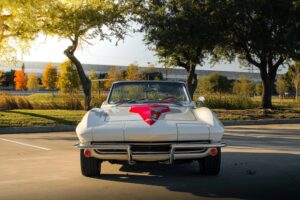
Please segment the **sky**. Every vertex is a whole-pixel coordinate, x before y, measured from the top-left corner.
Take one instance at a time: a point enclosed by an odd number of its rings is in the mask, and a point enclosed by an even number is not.
[[[80,61],[85,64],[92,64],[115,65],[127,66],[128,65],[135,62],[141,66],[145,66],[152,64],[158,67],[164,66],[158,62],[158,59],[154,52],[149,50],[143,41],[143,33],[132,33],[130,36],[126,36],[124,40],[118,42],[118,46],[115,41],[100,41],[96,40],[88,41],[92,44],[84,44],[77,50],[75,54]],[[67,59],[63,53],[70,43],[68,40],[59,39],[55,37],[48,37],[41,35],[34,41],[29,53],[19,57],[20,60],[27,61],[50,62],[57,62],[59,63]],[[249,68],[241,68],[238,62],[230,63],[221,63],[211,66],[207,61],[203,67],[198,67],[199,69],[225,71],[242,71],[249,72]]]

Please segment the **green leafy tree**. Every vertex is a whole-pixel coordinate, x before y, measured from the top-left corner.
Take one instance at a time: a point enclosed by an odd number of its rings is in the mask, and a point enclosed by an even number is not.
[[[295,96],[296,100],[298,99],[298,95],[300,86],[300,61],[296,61],[290,68],[290,69],[288,73],[290,73],[291,81],[295,90]]]
[[[61,92],[65,94],[73,94],[78,93],[78,92],[80,89],[80,80],[76,68],[72,63],[71,61],[66,61],[62,63],[61,63],[59,67],[60,67],[61,71],[58,82],[58,87],[60,91]]]
[[[286,90],[287,92],[287,85],[285,80],[283,76],[281,75],[278,80],[276,86],[277,91],[280,97],[283,98],[285,95]]]
[[[240,82],[237,80],[236,79],[233,83],[232,93],[235,94],[239,94],[241,89],[240,86]]]
[[[230,83],[226,76],[222,76],[217,72],[212,73],[209,77],[209,82],[212,84],[213,92],[222,92],[220,93],[228,92],[230,89]]]
[[[141,72],[137,64],[130,64],[127,68],[125,72],[125,80],[141,80],[142,78]]]
[[[104,87],[105,89],[109,89],[111,87],[112,83],[116,81],[120,81],[124,79],[123,77],[123,73],[121,67],[113,66],[115,67],[112,67],[108,70],[106,78],[109,79],[104,82]]]
[[[5,80],[5,73],[4,72],[0,70],[0,85],[2,85],[2,84]]]
[[[14,78],[15,70],[11,70],[4,73],[4,78],[3,85],[7,87],[12,86],[14,86]]]
[[[228,92],[231,90],[230,81],[225,76],[221,76],[219,73],[215,72],[206,77],[201,77],[200,80],[199,89],[200,93],[204,94],[207,93],[223,93]]]
[[[45,89],[52,90],[56,89],[58,77],[57,69],[53,64],[49,63],[48,63],[45,68],[42,75],[42,85]]]
[[[299,11],[296,7],[293,0],[266,0],[262,1],[244,0],[243,1],[237,0],[213,0],[208,2],[207,9],[212,10],[211,20],[220,25],[219,32],[223,34],[223,39],[218,42],[218,48],[215,49],[215,54],[221,58],[225,58],[230,61],[238,58],[242,64],[255,66],[259,69],[263,84],[262,105],[263,108],[272,108],[272,96],[278,68],[291,58],[297,57],[300,48],[299,35]]]
[[[100,84],[98,80],[96,80],[100,78],[99,77],[93,69],[90,71],[89,78],[91,81],[91,87],[92,93],[98,93],[100,90]]]
[[[37,35],[40,30],[42,22],[40,15],[40,12],[43,8],[47,1],[48,0],[40,0],[42,1],[34,0],[29,0],[25,1],[21,0],[1,0],[0,5],[0,61],[3,63],[8,63],[15,62],[16,50],[25,51],[29,46],[29,41],[33,40]]]
[[[162,73],[158,72],[154,65],[150,64],[142,70],[142,79],[145,80],[162,80],[163,78],[163,77]]]
[[[238,95],[245,96],[250,96],[254,94],[255,93],[254,88],[255,90],[255,86],[254,83],[245,76],[241,76],[240,79],[240,80],[235,81],[233,84],[233,93]]]
[[[28,74],[27,83],[27,89],[33,91],[38,91],[40,87],[37,74],[35,73],[30,73]]]
[[[255,94],[259,96],[262,95],[263,89],[262,83],[257,83],[255,86]]]
[[[213,85],[210,83],[209,78],[208,76],[203,76],[201,77],[200,77],[199,81],[198,92],[196,92],[202,95],[203,94],[209,94],[213,93]]]
[[[65,1],[55,0],[48,4],[48,12],[43,13],[47,22],[44,27],[44,31],[49,34],[57,35],[63,38],[69,39],[71,45],[63,52],[71,61],[75,65],[78,72],[85,97],[85,108],[86,110],[90,109],[91,95],[91,81],[85,74],[84,70],[81,63],[75,55],[77,48],[80,43],[85,42],[89,44],[88,40],[97,38],[101,40],[109,39],[113,37],[117,39],[123,39],[125,32],[127,29],[127,22],[128,20],[127,15],[128,11],[127,6],[124,5],[124,1],[97,0],[85,1]]]
[[[136,21],[140,23],[142,27],[141,29],[145,34],[145,41],[150,47],[155,50],[161,61],[165,64],[173,66],[183,67],[188,73],[186,82],[190,95],[193,96],[197,86],[197,75],[195,71],[197,65],[202,65],[204,59],[208,53],[212,52],[218,39],[217,35],[219,34],[218,27],[214,25],[208,17],[211,11],[206,9],[206,1],[193,1],[171,0],[146,0],[142,1],[133,1],[133,8],[135,8],[136,17]]]
[[[285,81],[287,86],[287,91],[291,92],[291,93],[295,94],[295,96],[296,100],[299,92],[300,82],[300,63],[299,61],[295,61],[289,68],[287,72],[286,73],[282,75],[282,77]]]

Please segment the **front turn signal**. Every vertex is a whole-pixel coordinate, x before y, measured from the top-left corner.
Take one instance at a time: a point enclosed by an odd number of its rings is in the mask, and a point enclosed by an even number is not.
[[[218,149],[216,148],[211,148],[210,151],[210,155],[212,156],[216,156],[218,153]]]

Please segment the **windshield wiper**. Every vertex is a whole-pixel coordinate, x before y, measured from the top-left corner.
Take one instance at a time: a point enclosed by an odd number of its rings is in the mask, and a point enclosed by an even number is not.
[[[167,102],[161,101],[158,103],[164,103],[177,105],[181,106],[184,105],[180,102]]]
[[[129,103],[136,103],[136,100],[122,100],[120,101],[119,101],[115,104],[119,105]]]
[[[165,98],[159,101],[159,103],[166,103],[178,105],[182,105],[182,103],[175,98],[169,97],[171,98]]]

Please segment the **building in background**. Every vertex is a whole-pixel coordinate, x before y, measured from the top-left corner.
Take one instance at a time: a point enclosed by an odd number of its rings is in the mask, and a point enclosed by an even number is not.
[[[214,72],[219,72],[221,76],[226,76],[228,79],[233,80],[237,80],[242,75],[247,77],[254,82],[259,82],[261,81],[260,74],[257,72],[252,70],[252,71],[245,72],[241,71],[239,72],[227,71],[221,71],[217,69],[219,68],[213,68],[213,70],[201,70],[201,68],[196,70],[198,77],[203,76],[207,76]],[[178,67],[174,68],[156,68],[157,71],[163,74],[163,79],[174,80],[185,81],[187,76],[187,73],[185,69]],[[91,70],[93,70],[98,74],[106,74],[110,67],[115,66],[117,65],[109,65],[87,64],[83,64],[83,67],[87,75],[88,74],[89,74]],[[39,77],[40,77],[44,68],[47,64],[47,62],[24,62],[26,67],[26,72],[28,73],[33,72],[37,73]],[[22,65],[22,63],[20,63],[15,67],[0,67],[0,70],[6,71],[10,71],[12,69],[19,69]],[[126,66],[119,66],[124,70],[128,67]],[[60,63],[52,63],[56,66],[60,65],[58,64]]]

